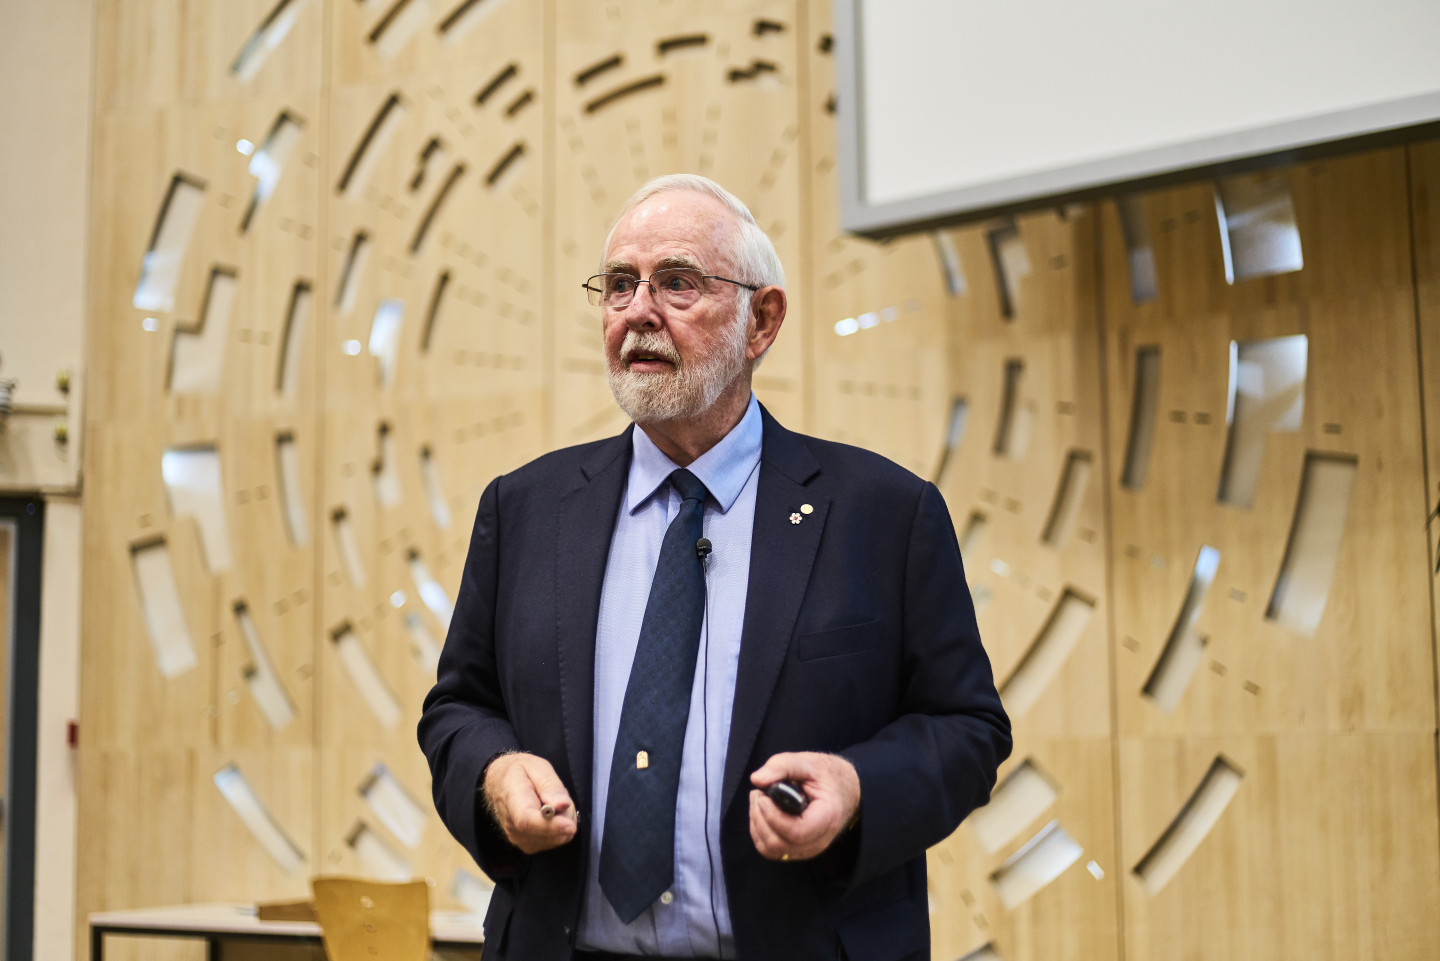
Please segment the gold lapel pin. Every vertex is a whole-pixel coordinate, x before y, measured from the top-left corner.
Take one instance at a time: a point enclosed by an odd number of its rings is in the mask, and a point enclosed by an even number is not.
[[[806,515],[812,514],[814,509],[811,504],[806,503],[801,505],[800,512]]]

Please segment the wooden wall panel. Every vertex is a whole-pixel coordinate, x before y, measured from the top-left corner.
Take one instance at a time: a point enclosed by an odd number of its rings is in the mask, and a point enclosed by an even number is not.
[[[1423,909],[1437,898],[1433,753],[1416,748],[1434,730],[1432,652],[1424,578],[1425,549],[1413,523],[1422,481],[1416,365],[1404,150],[1389,150],[1276,171],[1290,190],[1304,258],[1303,270],[1226,284],[1213,186],[1201,183],[1143,197],[1159,281],[1156,301],[1134,305],[1118,219],[1110,204],[1102,222],[1109,389],[1117,701],[1122,755],[1120,793],[1128,952],[1135,957],[1178,957],[1191,950],[1258,957],[1351,956],[1382,950],[1391,957],[1419,956]],[[1252,508],[1217,502],[1227,443],[1226,415],[1230,343],[1301,334],[1309,337],[1303,419],[1296,431],[1268,433]],[[1290,536],[1308,450],[1354,458],[1355,477],[1328,599],[1313,637],[1286,627],[1267,613]],[[1152,895],[1134,872],[1219,755],[1244,774],[1232,802],[1171,883]],[[1192,678],[1170,713],[1142,692],[1174,626],[1202,544],[1219,550],[1219,567],[1193,630],[1208,640]],[[1143,489],[1120,483],[1131,417],[1137,348],[1158,345],[1161,359],[1152,462]],[[1407,839],[1414,861],[1402,872],[1392,860],[1390,831]],[[1411,783],[1414,789],[1390,795],[1377,784]]]
[[[542,4],[508,3],[459,39],[440,30],[447,12],[430,3],[418,28],[391,51],[385,30],[370,42],[386,11],[377,5],[335,4],[331,45],[333,118],[326,191],[329,243],[321,322],[326,387],[321,506],[316,526],[323,559],[323,612],[316,642],[321,701],[318,782],[320,867],[329,872],[370,873],[348,841],[361,823],[404,859],[415,874],[436,880],[436,903],[450,906],[448,886],[457,866],[479,871],[447,836],[431,805],[427,769],[414,737],[421,704],[434,680],[433,667],[418,660],[403,619],[416,616],[439,645],[448,625],[424,604],[408,558],[415,552],[453,604],[478,497],[488,480],[544,451],[544,324],[540,307],[543,260],[539,205],[545,161],[540,108],[549,97],[541,53]],[[415,850],[391,833],[366,806],[358,787],[377,764],[385,764],[427,815],[426,833]],[[333,636],[347,624],[400,710],[388,728],[368,705],[340,657]],[[397,94],[404,114],[386,141],[372,140],[369,182],[342,192],[339,185],[390,95]],[[403,305],[392,374],[386,381],[372,348],[375,319],[391,300]],[[333,514],[342,509],[354,535],[365,583],[352,583],[335,534]],[[442,529],[433,514],[420,464],[423,447],[431,450],[450,522]],[[351,298],[340,297],[354,238],[363,231],[370,249]],[[473,102],[494,74],[513,61],[519,72],[502,99]],[[487,177],[517,143],[525,156],[492,185]],[[377,467],[398,484],[398,500],[383,500],[377,487]],[[507,117],[502,107],[528,88],[535,102]],[[449,276],[431,321],[439,277]],[[405,30],[398,16],[387,30]]]
[[[272,53],[270,79],[244,85],[228,70],[246,38],[274,4],[262,2],[209,7],[155,2],[147,10],[102,3],[98,15],[108,42],[97,45],[98,97],[90,294],[92,312],[90,361],[100,392],[87,404],[87,438],[95,444],[87,478],[96,509],[85,525],[87,585],[81,687],[79,912],[138,906],[305,890],[306,872],[285,873],[227,805],[212,777],[233,762],[311,864],[314,858],[313,544],[291,545],[279,509],[275,436],[290,432],[300,446],[302,491],[314,497],[318,383],[313,326],[298,342],[298,383],[288,395],[274,389],[291,290],[316,276],[322,129],[320,83],[322,3],[309,4],[286,43]],[[197,665],[167,680],[157,666],[132,569],[131,548],[160,537],[165,543]],[[180,264],[172,310],[133,305],[144,258],[173,177],[178,173],[205,185],[199,215]],[[215,517],[177,514],[161,473],[165,450],[210,445],[217,454],[231,562],[220,565],[200,533]],[[205,316],[207,289],[217,266],[234,277],[234,302],[223,331],[216,312],[206,321],[219,356],[218,372],[193,381],[199,392],[176,390],[171,375],[176,331],[194,330]],[[253,661],[235,621],[236,602],[244,602],[293,705],[296,716],[278,732],[263,719],[244,674]],[[249,165],[283,111],[302,125],[273,192],[240,229],[258,182]],[[188,957],[189,949],[120,942],[112,949],[117,957]]]
[[[1403,151],[1388,151],[1287,170],[1306,259],[1304,271],[1227,285],[1223,275],[1211,187],[1206,183],[1146,197],[1160,278],[1160,300],[1132,307],[1117,226],[1107,220],[1107,316],[1113,324],[1110,391],[1112,465],[1123,460],[1130,415],[1135,349],[1152,343],[1161,346],[1160,397],[1152,467],[1144,490],[1115,489],[1117,630],[1126,641],[1118,665],[1121,717],[1133,732],[1392,729],[1430,722],[1432,705],[1420,541],[1404,533],[1421,467],[1414,439],[1419,428],[1415,365]],[[1231,343],[1293,334],[1310,338],[1302,430],[1269,434],[1252,510],[1216,503],[1226,441],[1227,354]],[[1307,449],[1356,456],[1358,471],[1340,557],[1321,626],[1314,638],[1301,639],[1264,616],[1284,554]],[[1221,551],[1220,570],[1196,630],[1211,636],[1204,666],[1172,716],[1137,698],[1175,619],[1197,551],[1207,542]],[[1365,603],[1377,595],[1392,599],[1386,606]],[[1368,376],[1383,367],[1390,376]]]
[[[1410,185],[1411,220],[1416,272],[1416,327],[1419,351],[1426,454],[1422,508],[1427,514],[1428,563],[1431,591],[1432,644],[1440,644],[1440,567],[1440,515],[1432,513],[1440,510],[1440,142],[1430,141],[1409,147],[1407,159]],[[1434,647],[1436,663],[1440,663],[1440,646]]]
[[[952,928],[935,945],[952,956],[990,943],[1006,959],[1061,955],[1090,958],[1118,957],[1116,860],[1105,541],[1100,336],[1094,303],[1094,213],[1077,207],[951,232],[947,239],[963,272],[965,291],[949,299],[951,391],[966,406],[963,432],[946,468],[943,489],[964,542],[965,561],[982,633],[1016,733],[1016,747],[1001,779],[1028,763],[1044,774],[1058,794],[997,850],[985,852],[965,827],[940,849],[955,860],[931,859],[932,878],[967,885],[990,925],[967,931]],[[991,876],[1051,822],[1056,822],[1085,852],[1028,901],[1009,911],[997,894]],[[1014,231],[1011,251],[1006,295],[992,248]],[[1079,616],[1078,632],[1067,636],[1066,624]],[[1007,389],[1007,369],[1023,372]],[[1011,296],[1010,317],[1005,316],[1004,297]]]

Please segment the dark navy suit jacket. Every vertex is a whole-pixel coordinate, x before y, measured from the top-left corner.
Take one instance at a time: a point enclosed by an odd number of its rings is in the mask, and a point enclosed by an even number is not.
[[[972,809],[987,802],[997,767],[1011,752],[1010,731],[980,639],[951,519],[937,488],[874,453],[789,432],[765,412],[748,590],[723,791],[721,857],[739,958],[787,961],[929,961],[925,850],[953,832]],[[594,650],[601,591],[611,537],[628,475],[633,427],[617,437],[552,453],[490,483],[481,500],[437,684],[425,702],[418,737],[432,769],[434,802],[443,821],[497,885],[486,920],[486,959],[570,961],[584,886],[591,785]],[[862,786],[861,821],[819,858],[808,862],[769,862],[757,853],[748,829],[748,776],[774,754],[790,751],[836,752],[854,762]],[[535,753],[551,762],[581,812],[579,839],[528,858],[511,845],[477,801],[477,782],[490,759],[511,749]],[[807,502],[814,508],[798,525],[788,519]]]

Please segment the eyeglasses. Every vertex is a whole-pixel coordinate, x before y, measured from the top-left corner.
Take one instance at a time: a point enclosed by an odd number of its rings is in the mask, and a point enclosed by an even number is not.
[[[586,290],[591,305],[622,309],[631,303],[639,286],[649,286],[651,297],[661,304],[678,308],[687,308],[694,305],[706,292],[706,282],[712,280],[724,282],[755,291],[761,288],[716,275],[705,275],[697,268],[668,268],[653,272],[647,280],[626,273],[603,273],[592,276],[581,286]]]

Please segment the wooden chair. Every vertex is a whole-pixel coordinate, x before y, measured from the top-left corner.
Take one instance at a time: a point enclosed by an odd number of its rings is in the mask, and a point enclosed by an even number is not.
[[[399,883],[388,883],[341,877],[319,877],[312,880],[313,898],[327,957],[331,961],[428,961],[430,950],[430,919],[429,886],[422,880]]]

